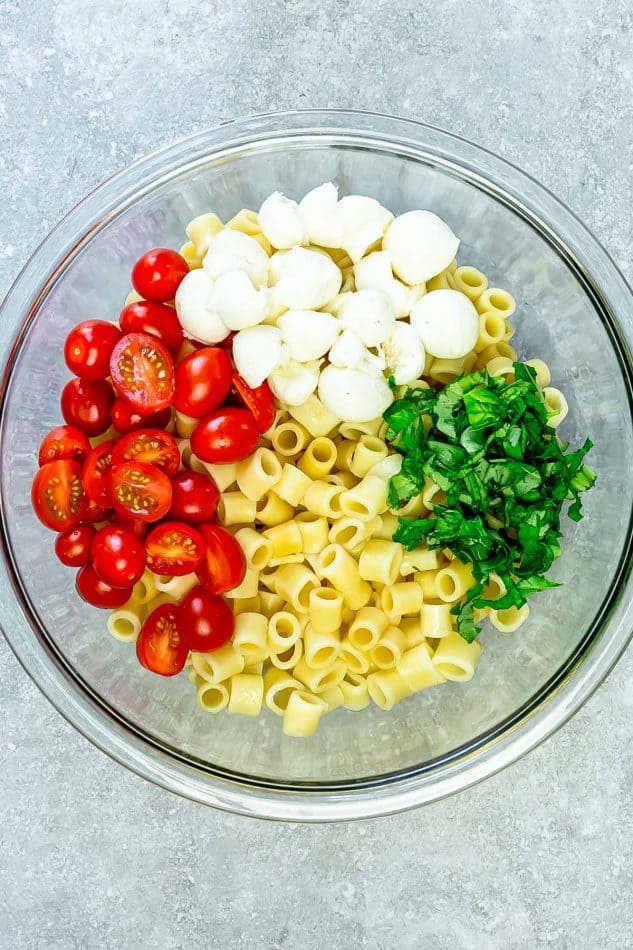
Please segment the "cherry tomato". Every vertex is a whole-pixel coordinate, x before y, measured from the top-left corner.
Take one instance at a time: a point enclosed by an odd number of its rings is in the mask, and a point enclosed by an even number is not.
[[[84,506],[82,510],[81,517],[82,522],[90,524],[96,524],[110,520],[113,514],[113,509],[109,506],[106,508],[96,503],[86,495]],[[83,472],[82,474],[82,482],[83,480]]]
[[[246,571],[246,561],[244,553],[237,540],[224,528],[216,524],[206,524],[198,526],[206,546],[205,556],[196,570],[201,583],[207,591],[213,594],[219,594],[237,587],[243,581]]]
[[[103,379],[110,374],[109,363],[112,349],[121,337],[121,330],[113,324],[102,320],[91,319],[81,322],[71,330],[66,339],[64,349],[65,360],[68,367],[73,374],[84,379],[95,380]]]
[[[169,516],[186,522],[195,523],[210,521],[214,518],[219,498],[219,491],[211,478],[202,473],[185,470],[175,475],[172,480],[172,502]]]
[[[123,437],[115,446],[113,450],[113,464],[136,460],[152,464],[159,468],[169,476],[174,475],[178,470],[180,463],[180,452],[175,439],[170,435],[159,429],[148,429],[137,430]]]
[[[266,432],[274,423],[276,412],[276,403],[272,392],[266,380],[259,387],[253,388],[249,387],[241,376],[235,372],[232,380],[234,389],[242,402],[253,415],[260,432]]]
[[[184,334],[175,309],[166,305],[148,300],[132,302],[122,310],[119,320],[121,330],[125,333],[139,332],[152,335],[161,340],[170,351],[177,353],[184,340]]]
[[[141,520],[117,514],[115,523],[120,525],[128,530],[138,538],[144,541],[149,529],[149,524]]]
[[[55,552],[60,562],[67,566],[78,568],[88,563],[90,559],[92,541],[96,533],[91,524],[81,524],[76,527],[66,530],[58,535],[55,542]]]
[[[111,385],[104,379],[92,380],[74,378],[67,383],[62,390],[61,403],[62,415],[67,423],[78,428],[90,436],[100,435],[107,430],[110,424],[110,411],[114,396]]]
[[[141,428],[155,428],[164,429],[169,423],[171,419],[171,411],[168,407],[156,413],[145,415],[141,414],[122,398],[117,396],[111,410],[111,419],[114,426],[120,433],[126,433]]]
[[[193,432],[190,442],[193,453],[205,462],[224,463],[235,462],[245,458],[253,452],[259,439],[259,433],[253,414],[247,410],[233,407],[226,407],[217,410],[202,419]]]
[[[74,426],[66,425],[61,425],[54,428],[44,437],[39,450],[39,465],[58,459],[71,459],[82,463],[90,451],[90,444],[84,432]]]
[[[110,472],[112,465],[112,454],[115,444],[115,440],[106,440],[91,450],[84,465],[82,476],[84,488],[89,499],[102,508],[110,508],[112,504],[112,499],[110,487]]]
[[[111,377],[119,393],[132,407],[145,414],[156,412],[167,407],[172,400],[174,393],[174,366],[172,358],[165,346],[156,338],[141,332],[124,335],[114,348],[110,362]]]
[[[208,593],[201,586],[196,586],[187,595],[180,606],[179,623],[182,638],[190,650],[202,652],[210,652],[218,649],[230,641],[234,630],[234,618],[231,609],[222,597]]]
[[[143,462],[133,461],[112,466],[111,474],[111,488],[114,507],[119,514],[148,522],[158,521],[166,515],[170,508],[172,492],[170,480],[165,474],[153,465]]]
[[[175,372],[175,393],[173,402],[177,410],[191,417],[200,418],[207,415],[223,403],[231,387],[232,366],[230,358],[226,350],[216,347],[206,347],[190,354],[179,363]]]
[[[91,564],[87,564],[79,570],[76,579],[76,588],[81,597],[87,602],[93,606],[105,609],[115,609],[120,607],[128,601],[132,594],[132,587],[121,588],[112,586],[103,581],[97,574]]]
[[[45,463],[36,473],[33,481],[31,494],[33,507],[37,516],[44,525],[58,532],[74,527],[81,519],[85,496],[81,480],[81,466],[75,461],[64,459]]]
[[[232,348],[232,343],[237,331],[230,331],[224,339],[220,341],[214,345],[224,348]]]
[[[146,300],[158,302],[164,302],[173,299],[180,283],[189,271],[189,267],[185,259],[177,252],[168,248],[154,248],[146,253],[136,261],[132,270],[132,283],[135,290]]]
[[[153,610],[142,627],[136,642],[137,657],[142,666],[159,675],[166,676],[176,675],[184,668],[189,650],[181,638],[179,627],[180,608],[174,604],[164,604]]]
[[[114,587],[133,586],[141,577],[145,568],[145,550],[142,541],[126,528],[116,525],[108,525],[98,531],[92,543],[91,553],[94,570],[101,580]]]
[[[205,546],[201,533],[191,526],[179,521],[165,521],[151,530],[145,541],[145,547],[148,567],[157,575],[179,576],[186,575],[194,572],[204,556]]]

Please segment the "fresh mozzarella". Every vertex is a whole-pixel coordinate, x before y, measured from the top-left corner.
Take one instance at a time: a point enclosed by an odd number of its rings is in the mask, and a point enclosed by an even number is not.
[[[415,305],[411,313],[411,324],[419,334],[428,353],[439,358],[455,359],[463,357],[474,348],[478,334],[478,314],[472,302],[464,295],[457,291],[449,289],[443,289],[430,292],[421,298]]]
[[[400,318],[408,316],[413,305],[425,291],[424,285],[409,287],[394,277],[392,270],[391,255],[388,251],[375,251],[355,263],[354,268],[355,285],[357,290],[371,289],[380,290],[387,294],[391,301],[395,317]]]
[[[338,308],[338,317],[341,323],[345,328],[353,331],[361,340],[365,346],[370,347],[383,343],[393,332],[395,324],[395,318],[392,304],[388,296],[382,290],[361,290],[347,295]]]
[[[383,344],[382,349],[386,362],[386,367],[390,375],[393,375],[396,385],[402,385],[409,384],[421,376],[424,368],[425,358],[425,351],[419,333],[409,323],[398,321],[395,325],[393,332],[387,341]]]
[[[239,231],[225,228],[214,237],[206,254],[203,261],[203,267],[210,277],[215,279],[228,271],[241,270],[246,272],[255,287],[266,286],[268,277],[269,257],[261,246],[254,238]]]
[[[274,253],[269,260],[269,275],[268,282],[269,286],[273,286],[278,282],[282,275],[288,251],[286,250],[279,250]]]
[[[253,326],[238,332],[233,340],[233,356],[237,371],[251,388],[255,388],[261,385],[271,372],[278,367],[282,360],[283,348],[281,333],[277,328],[269,326]]]
[[[266,318],[270,309],[270,291],[265,286],[256,291],[247,273],[243,270],[232,270],[223,273],[216,279],[212,297],[212,306],[226,326],[231,330],[239,330],[259,324]]]
[[[358,335],[350,330],[344,330],[330,350],[328,357],[330,363],[335,366],[342,368],[355,368],[361,366],[365,361],[367,354],[367,349]]]
[[[279,367],[269,376],[268,380],[270,387],[277,399],[290,406],[302,405],[317,388],[319,377],[319,362],[300,363],[292,359],[285,359]]]
[[[196,269],[188,273],[181,282],[176,292],[175,299],[176,311],[180,322],[186,335],[199,342],[211,344],[219,342],[228,336],[229,330],[213,307],[212,301],[214,289],[214,282],[204,270]]]
[[[396,453],[388,455],[376,464],[368,471],[367,475],[375,476],[387,481],[393,476],[399,473],[402,466],[403,458],[400,454]]]
[[[342,222],[338,213],[338,189],[332,182],[328,182],[308,192],[299,204],[299,212],[310,243],[319,246],[341,248],[344,234]]]
[[[297,202],[284,196],[280,192],[275,192],[264,201],[259,210],[259,224],[264,235],[270,242],[272,246],[278,249],[286,249],[306,243],[307,236],[305,227],[299,212],[299,206]]]
[[[330,365],[323,369],[320,376],[318,390],[319,397],[328,410],[340,418],[350,422],[365,422],[381,417],[393,400],[392,392],[383,376],[375,373],[367,373],[357,369],[337,367]]]
[[[445,269],[455,256],[459,245],[459,240],[445,222],[432,212],[423,210],[415,210],[403,214],[395,218],[388,227],[383,242],[383,249],[391,252],[393,270],[405,283],[412,285],[427,281]]]
[[[392,213],[386,209],[376,200],[372,198],[358,195],[350,195],[343,198],[338,202],[337,211],[343,230],[343,238],[341,246],[348,254],[353,262],[358,261],[374,243],[382,239],[387,226],[393,218]]]
[[[277,323],[282,335],[282,339],[288,347],[291,357],[300,362],[308,362],[319,358],[325,355],[334,343],[341,329],[339,321],[330,313],[311,310],[287,310],[280,318]]]
[[[281,276],[275,287],[275,296],[278,303],[290,309],[319,309],[334,298],[339,291],[342,281],[341,271],[328,255],[312,250],[296,247],[289,250],[283,261]]]

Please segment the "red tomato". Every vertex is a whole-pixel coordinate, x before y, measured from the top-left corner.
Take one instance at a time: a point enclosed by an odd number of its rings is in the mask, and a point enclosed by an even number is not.
[[[119,524],[128,530],[138,538],[144,540],[150,527],[148,523],[137,519],[124,516],[120,514],[117,514],[114,524]]]
[[[113,511],[110,505],[105,508],[96,503],[86,495],[85,502],[81,516],[81,521],[89,524],[96,524],[110,520],[113,514]],[[82,474],[82,482],[83,480],[83,472]]]
[[[61,425],[54,428],[44,437],[39,450],[39,465],[58,459],[71,459],[82,463],[90,451],[90,444],[86,435],[78,428],[68,425]]]
[[[122,398],[117,396],[111,410],[111,419],[114,426],[120,433],[126,433],[141,428],[149,427],[163,429],[168,425],[171,419],[171,411],[168,407],[156,413],[145,415],[141,414]]]
[[[168,248],[154,248],[146,253],[136,261],[132,270],[132,283],[135,290],[146,300],[158,302],[164,302],[173,299],[180,283],[189,271],[189,267],[186,260],[177,252]]]
[[[201,420],[193,432],[190,442],[193,453],[205,462],[224,463],[235,462],[245,458],[253,452],[259,439],[259,432],[252,413],[242,408],[227,407],[216,410]]]
[[[172,476],[178,471],[180,463],[180,452],[175,439],[170,435],[159,429],[147,429],[137,430],[123,437],[114,447],[112,457],[114,465],[135,460],[152,464],[164,471],[168,476]]]
[[[63,417],[68,424],[78,428],[90,436],[100,435],[107,430],[110,424],[110,411],[114,396],[111,385],[104,379],[91,380],[75,378],[69,381],[63,388],[61,398],[61,409]]]
[[[75,461],[64,459],[46,463],[36,473],[33,481],[31,494],[32,502],[36,514],[44,525],[56,531],[64,531],[75,526],[81,519],[85,497],[81,479],[81,466]]]
[[[121,330],[125,333],[139,332],[157,337],[174,353],[178,352],[184,340],[184,335],[175,308],[148,300],[134,302],[128,305],[122,310],[119,320]]]
[[[203,539],[199,531],[183,522],[173,521],[166,521],[151,530],[145,542],[148,567],[157,575],[180,576],[195,572],[204,555],[205,547]]]
[[[220,341],[214,345],[224,348],[231,348],[233,340],[236,335],[236,331],[230,331],[224,339]]]
[[[76,527],[67,530],[57,536],[55,543],[55,552],[60,562],[67,566],[78,568],[83,566],[89,562],[92,542],[96,532],[91,524],[81,524]]]
[[[112,454],[115,444],[115,440],[106,440],[91,450],[84,465],[82,476],[84,488],[89,499],[97,505],[108,509],[112,504],[112,500],[110,488],[110,472],[112,465]]]
[[[271,389],[266,381],[256,388],[249,387],[241,376],[235,372],[232,382],[239,398],[254,417],[258,428],[260,432],[265,432],[271,427],[275,419],[276,411],[276,403]]]
[[[158,521],[166,515],[170,508],[172,491],[169,479],[165,474],[153,465],[143,462],[133,461],[112,466],[111,474],[111,484],[112,498],[115,510],[121,515],[148,522]]]
[[[234,630],[234,619],[232,611],[225,600],[221,597],[207,593],[202,587],[196,586],[187,595],[180,606],[179,625],[182,637],[189,649],[201,652],[210,652],[218,649],[230,641]]]
[[[223,403],[230,389],[232,372],[231,360],[226,350],[216,347],[205,347],[190,354],[179,363],[175,372],[175,393],[173,402],[177,410],[191,417],[200,418],[207,415]]]
[[[120,607],[128,601],[132,594],[132,587],[119,588],[113,587],[100,579],[91,564],[87,564],[79,570],[76,579],[76,588],[81,597],[87,602],[93,606],[105,609],[115,609]]]
[[[175,475],[172,480],[172,502],[170,510],[170,516],[186,522],[195,523],[210,521],[214,518],[219,498],[219,491],[211,478],[201,473],[185,470]]]
[[[64,349],[65,360],[68,367],[73,374],[84,379],[95,380],[103,379],[109,375],[109,362],[112,349],[121,337],[121,332],[117,326],[106,321],[93,319],[84,321],[73,328],[66,338]]]
[[[189,651],[182,639],[179,630],[179,620],[180,608],[174,604],[163,604],[155,609],[149,616],[141,629],[136,644],[137,657],[142,666],[159,675],[170,676],[178,674],[184,667]]]
[[[126,528],[116,525],[108,525],[98,531],[92,543],[91,553],[94,570],[101,580],[114,587],[133,586],[141,577],[145,568],[145,550],[142,541]]]
[[[141,332],[124,335],[114,348],[110,362],[110,370],[113,382],[119,393],[132,407],[145,414],[156,412],[165,408],[171,403],[174,393],[174,366],[172,358],[165,346],[156,338]]]
[[[213,594],[219,594],[237,587],[243,581],[246,571],[246,561],[244,553],[237,540],[224,528],[216,524],[205,524],[199,526],[206,548],[205,556],[196,570],[201,583],[207,591]]]

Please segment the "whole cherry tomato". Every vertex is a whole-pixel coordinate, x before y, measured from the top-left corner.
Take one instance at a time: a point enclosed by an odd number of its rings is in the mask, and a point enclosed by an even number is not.
[[[137,639],[136,646],[137,657],[142,666],[158,675],[171,676],[178,674],[184,668],[189,650],[182,639],[179,628],[179,620],[180,608],[174,604],[163,604],[155,609],[145,621]]]
[[[122,310],[119,320],[120,326],[123,333],[139,332],[157,337],[173,353],[177,353],[184,340],[184,334],[175,309],[170,306],[148,300],[143,300],[130,303]]]
[[[186,596],[180,606],[179,625],[181,636],[189,649],[201,652],[210,652],[218,649],[230,641],[234,630],[234,615],[223,597],[207,593],[201,586],[196,586]]]
[[[138,429],[123,437],[114,447],[112,457],[114,465],[135,460],[152,464],[164,471],[168,476],[172,476],[178,471],[180,463],[180,453],[176,440],[161,429]]]
[[[266,381],[256,388],[250,388],[239,374],[234,373],[232,382],[235,390],[240,400],[253,415],[260,432],[265,432],[272,426],[276,415],[276,403],[271,389]]]
[[[189,271],[189,267],[185,259],[177,252],[168,248],[154,248],[146,253],[136,261],[132,270],[132,283],[135,290],[148,301],[163,302],[173,299],[180,283]]]
[[[165,429],[171,419],[171,411],[168,407],[158,412],[147,415],[141,414],[122,398],[117,396],[111,410],[111,421],[119,433],[127,433],[140,428],[152,428]]]
[[[92,543],[91,554],[93,566],[98,576],[108,584],[114,587],[133,586],[141,577],[145,568],[145,551],[143,542],[130,531],[119,525],[107,525],[98,531]]]
[[[144,462],[132,461],[113,466],[110,475],[112,499],[115,510],[122,516],[148,522],[158,521],[166,515],[171,505],[172,488],[169,478],[155,466]]]
[[[96,533],[94,527],[89,524],[80,524],[61,533],[57,537],[55,543],[55,552],[60,562],[67,566],[78,568],[88,563],[90,559],[92,541]]]
[[[82,473],[82,480],[86,494],[91,501],[103,508],[111,508],[112,500],[110,484],[110,473],[112,465],[112,454],[115,444],[115,440],[106,440],[91,450],[85,462]]]
[[[150,523],[133,518],[124,516],[118,513],[117,514],[114,523],[120,525],[128,530],[138,538],[144,541],[145,538],[151,526]]]
[[[211,477],[203,474],[185,469],[174,476],[172,480],[172,501],[170,511],[170,517],[195,524],[210,521],[214,518],[219,500],[219,491]]]
[[[94,380],[103,379],[109,375],[109,362],[113,347],[121,337],[121,330],[113,324],[102,320],[93,319],[81,322],[71,330],[66,339],[64,349],[65,360],[68,367],[73,374],[84,379]]]
[[[81,597],[91,605],[104,609],[116,609],[122,606],[129,600],[132,594],[132,587],[113,587],[102,580],[97,574],[91,564],[87,564],[79,570],[76,579],[76,588]]]
[[[169,576],[181,576],[195,572],[204,555],[205,546],[201,533],[190,525],[176,521],[166,521],[151,530],[145,541],[147,565],[155,574]]]
[[[115,397],[111,386],[105,379],[91,380],[75,378],[67,383],[62,390],[61,403],[61,409],[63,417],[68,424],[76,427],[88,435],[93,436],[99,435],[106,431],[110,425],[110,409]]]
[[[227,351],[218,347],[206,347],[190,354],[177,365],[175,373],[175,393],[173,402],[177,410],[191,417],[200,418],[207,415],[223,403],[231,387],[232,369],[231,361]]]
[[[94,502],[86,493],[84,506],[81,515],[81,521],[92,525],[104,522],[110,520],[113,515],[113,510],[110,505],[104,507]],[[83,472],[82,474],[82,483],[83,481]]]
[[[78,462],[66,459],[59,459],[45,464],[36,472],[32,485],[31,495],[33,507],[37,516],[44,525],[59,532],[76,526],[81,519],[85,498],[81,477],[81,467]]]
[[[190,442],[193,453],[204,461],[215,463],[227,463],[242,460],[253,452],[259,439],[259,432],[253,415],[248,410],[234,407],[223,407],[204,417],[193,431]]]
[[[113,350],[110,362],[110,371],[113,382],[118,392],[132,407],[145,414],[156,412],[166,408],[172,401],[174,393],[174,366],[172,358],[166,347],[155,337],[141,333],[131,333],[122,337]]]
[[[90,444],[86,435],[79,429],[70,425],[61,425],[54,428],[44,437],[39,450],[39,465],[58,459],[71,459],[82,463],[90,451]]]
[[[246,572],[246,561],[244,553],[238,542],[232,534],[218,524],[204,524],[199,526],[205,545],[205,556],[198,566],[196,570],[201,583],[209,593],[218,594],[231,590],[241,584]]]

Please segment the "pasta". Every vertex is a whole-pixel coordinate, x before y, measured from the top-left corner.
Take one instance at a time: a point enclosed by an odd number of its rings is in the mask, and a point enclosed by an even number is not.
[[[229,712],[254,717],[259,715],[262,706],[264,693],[264,681],[262,675],[243,673],[231,676],[228,708]]]

